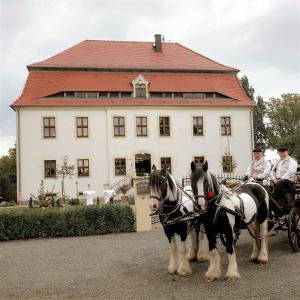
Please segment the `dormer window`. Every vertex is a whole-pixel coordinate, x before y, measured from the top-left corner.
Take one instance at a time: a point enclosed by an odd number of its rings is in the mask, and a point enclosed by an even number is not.
[[[149,82],[141,75],[140,75],[132,81],[133,89],[133,94],[134,98],[148,98],[149,96],[148,88]]]
[[[135,85],[136,93],[136,97],[139,98],[146,98],[146,85],[144,84],[137,84]]]

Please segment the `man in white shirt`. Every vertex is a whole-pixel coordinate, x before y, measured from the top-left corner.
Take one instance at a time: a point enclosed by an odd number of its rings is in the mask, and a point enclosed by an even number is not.
[[[297,164],[296,160],[289,156],[288,152],[288,148],[284,146],[278,148],[278,153],[280,157],[280,159],[276,164],[272,171],[271,172],[271,178],[273,182],[275,185],[274,190],[273,197],[278,199],[282,197],[284,193],[283,190],[289,190],[294,188],[294,182],[296,174],[297,168]]]
[[[246,174],[244,178],[246,180],[251,179],[258,180],[262,180],[270,176],[271,165],[269,161],[264,157],[263,151],[261,148],[257,147],[253,150],[254,155],[254,159],[250,164],[247,170]]]

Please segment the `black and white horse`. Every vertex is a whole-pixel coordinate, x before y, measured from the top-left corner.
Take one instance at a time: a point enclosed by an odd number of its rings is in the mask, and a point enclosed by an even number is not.
[[[261,263],[267,263],[268,259],[267,242],[267,223],[269,200],[268,194],[264,188],[256,183],[245,183],[235,190],[231,191],[218,183],[214,175],[208,171],[208,163],[206,161],[203,167],[197,167],[193,161],[191,164],[191,183],[194,196],[201,208],[206,210],[204,221],[205,229],[209,244],[209,257],[210,263],[209,268],[205,275],[205,281],[209,282],[213,281],[221,276],[221,267],[220,256],[216,247],[216,238],[217,234],[224,234],[226,239],[226,251],[228,255],[228,269],[224,279],[230,282],[240,278],[237,265],[234,244],[234,228],[242,220],[239,216],[243,215],[244,223],[255,226],[255,233],[256,239],[253,239],[253,247],[251,257],[251,261],[257,261]]]
[[[150,194],[149,206],[152,211],[158,212],[160,220],[163,226],[165,234],[169,240],[170,248],[170,260],[168,270],[169,273],[176,273],[181,276],[186,276],[192,273],[192,270],[189,261],[196,259],[200,262],[208,260],[208,249],[203,231],[199,232],[200,226],[199,224],[196,231],[193,225],[192,227],[190,221],[175,222],[174,224],[167,224],[166,221],[172,221],[188,214],[194,211],[194,203],[192,199],[192,192],[191,188],[185,187],[185,193],[177,186],[175,179],[167,172],[166,166],[161,170],[157,170],[154,164],[149,178]],[[176,237],[181,240],[176,242]],[[191,195],[189,197],[184,193]],[[188,237],[189,243],[186,243]]]

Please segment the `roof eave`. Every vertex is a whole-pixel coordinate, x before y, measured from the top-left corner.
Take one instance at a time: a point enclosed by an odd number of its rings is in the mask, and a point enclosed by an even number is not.
[[[85,71],[92,72],[135,72],[137,73],[142,72],[155,73],[153,72],[166,73],[205,73],[226,74],[236,74],[240,71],[234,68],[230,69],[222,69],[218,70],[206,69],[200,70],[202,69],[170,69],[148,68],[113,68],[91,67],[80,67],[76,66],[72,67],[64,67],[42,66],[27,65],[28,71],[60,71],[58,72],[65,71],[76,71],[83,72],[81,71],[87,72]]]

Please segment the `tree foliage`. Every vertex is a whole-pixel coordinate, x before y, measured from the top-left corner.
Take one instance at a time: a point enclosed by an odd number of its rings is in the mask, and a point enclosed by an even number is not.
[[[62,163],[57,171],[57,176],[61,179],[62,195],[61,195],[64,200],[65,197],[65,179],[68,178],[72,178],[72,177],[74,174],[74,166],[68,164],[68,156],[66,155],[62,157]]]
[[[268,145],[275,148],[282,145],[286,145],[289,149],[289,153],[300,161],[300,94],[294,93],[287,94],[283,94],[280,98],[270,98],[270,100],[267,104],[267,115],[269,120],[268,127]]]
[[[253,123],[254,137],[254,141],[255,147],[260,147],[265,148],[267,143],[268,133],[268,131],[264,120],[266,113],[266,105],[262,97],[257,95],[256,100],[256,105],[253,110]],[[251,86],[247,77],[248,76],[244,76],[241,78],[241,82],[244,90],[246,94],[251,100],[255,101],[255,89]]]
[[[14,147],[15,148],[10,148],[8,152],[8,155],[5,155],[0,158],[0,196],[3,197],[3,200],[8,201],[15,200],[16,202],[16,176],[17,178],[16,169],[16,148]]]

